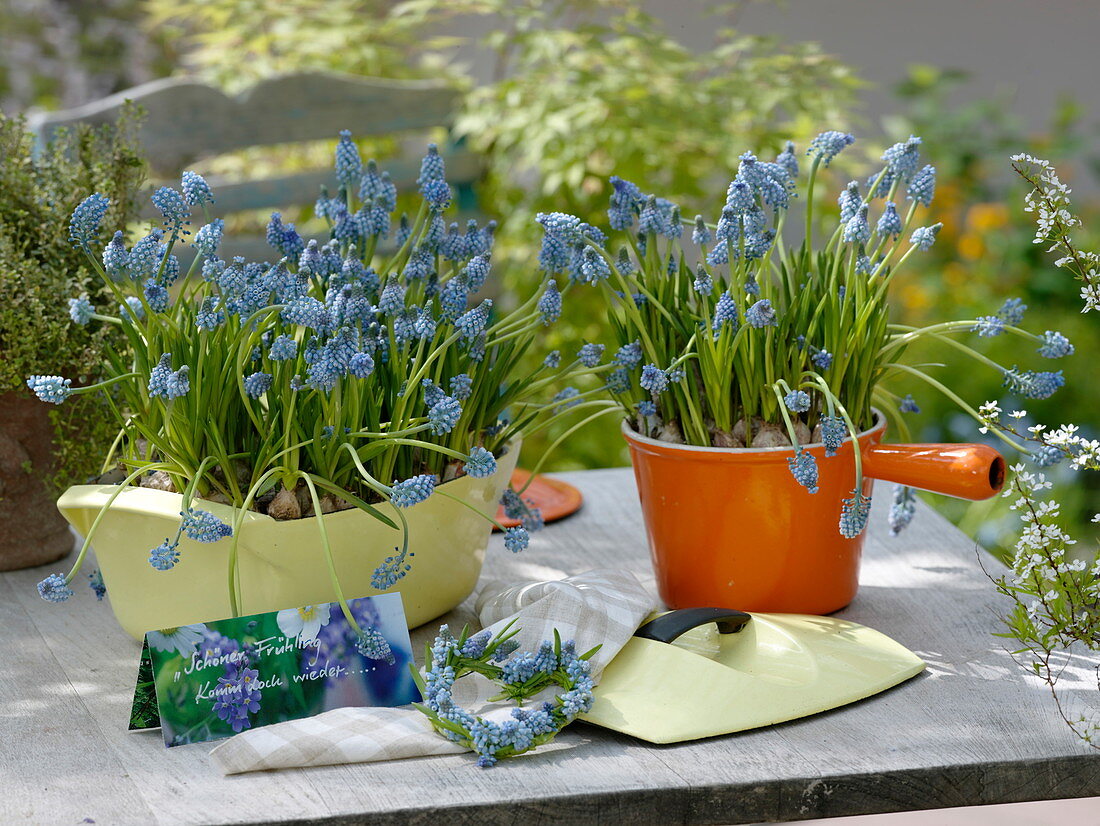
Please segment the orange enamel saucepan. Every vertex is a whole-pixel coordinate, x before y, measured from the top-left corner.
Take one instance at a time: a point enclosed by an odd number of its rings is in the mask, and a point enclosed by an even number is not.
[[[805,446],[818,459],[819,491],[813,495],[794,480],[787,464],[793,448],[730,449],[673,444],[641,436],[624,423],[623,431],[629,445],[660,595],[670,609],[715,605],[747,611],[822,614],[841,609],[855,597],[864,534],[848,540],[837,531],[842,501],[852,495],[854,464],[851,439],[845,441],[835,456],[825,459],[823,444]],[[1005,461],[995,449],[981,444],[881,444],[886,421],[878,415],[876,426],[858,436],[864,472],[863,494],[870,497],[874,478],[973,500],[991,497],[1003,487]]]

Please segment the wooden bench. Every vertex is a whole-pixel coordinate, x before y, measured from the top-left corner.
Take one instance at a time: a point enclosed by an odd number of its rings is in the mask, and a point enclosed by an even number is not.
[[[428,129],[449,128],[461,101],[460,91],[435,81],[396,81],[321,73],[303,73],[267,79],[232,97],[196,80],[174,78],[154,81],[76,108],[32,115],[29,124],[41,146],[57,129],[80,123],[102,124],[117,120],[127,100],[140,104],[146,115],[137,133],[150,164],[153,188],[167,183],[177,187],[180,173],[199,160],[252,147],[263,147],[335,139],[343,128],[357,137],[420,133],[422,140],[409,142],[417,152],[381,163],[402,193],[414,188]],[[280,210],[314,203],[323,184],[336,189],[331,161],[327,167],[263,179],[236,182],[207,178],[216,196],[215,212],[221,217],[252,210]],[[479,158],[454,140],[440,146],[446,160],[448,180],[456,190],[456,204],[462,214],[477,211],[473,187],[483,171]],[[270,259],[273,253],[260,234],[227,238],[221,256],[243,255],[251,260]],[[142,217],[157,221],[160,215],[144,197]]]

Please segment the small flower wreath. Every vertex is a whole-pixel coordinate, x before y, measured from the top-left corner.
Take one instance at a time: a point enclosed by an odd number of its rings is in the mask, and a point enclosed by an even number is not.
[[[492,767],[499,759],[524,753],[546,743],[580,714],[590,709],[593,701],[593,687],[588,660],[601,646],[577,656],[573,640],[562,642],[556,628],[553,641],[544,641],[536,653],[515,653],[519,645],[513,638],[519,632],[514,620],[493,637],[486,629],[470,637],[466,626],[457,640],[444,624],[433,645],[426,647],[426,668],[423,676],[410,664],[410,669],[426,703],[413,705],[428,717],[435,729],[445,737],[478,753],[478,767]],[[554,684],[566,690],[552,702],[543,702],[539,708],[513,708],[512,718],[501,723],[473,715],[453,703],[452,690],[455,680],[472,673],[481,674],[502,689],[490,702],[509,700],[520,703]]]

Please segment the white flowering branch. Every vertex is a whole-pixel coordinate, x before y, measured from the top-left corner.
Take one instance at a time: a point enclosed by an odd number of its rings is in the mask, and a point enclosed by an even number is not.
[[[1067,550],[1077,542],[1056,523],[1061,509],[1057,501],[1042,498],[1042,492],[1052,487],[1044,475],[1025,471],[1022,464],[1012,468],[1016,475],[1003,495],[1016,498],[1011,507],[1019,513],[1024,529],[1017,543],[1011,571],[995,580],[998,590],[1014,602],[1012,610],[1006,618],[1007,632],[1001,635],[1019,640],[1024,647],[1013,652],[1014,657],[1047,684],[1061,717],[1080,739],[1092,748],[1100,749],[1100,716],[1070,712],[1059,689],[1059,682],[1072,663],[1087,662],[1100,690],[1100,612],[1096,611],[1100,598],[1100,553],[1090,563]]]
[[[1084,302],[1083,312],[1100,309],[1100,253],[1078,249],[1070,237],[1071,230],[1081,226],[1081,220],[1072,213],[1069,195],[1072,190],[1061,181],[1053,165],[1048,161],[1025,154],[1018,154],[1011,157],[1013,169],[1033,187],[1025,197],[1025,212],[1035,213],[1037,226],[1033,244],[1050,244],[1047,252],[1058,252],[1062,256],[1055,261],[1056,266],[1069,269],[1082,284],[1081,297]]]

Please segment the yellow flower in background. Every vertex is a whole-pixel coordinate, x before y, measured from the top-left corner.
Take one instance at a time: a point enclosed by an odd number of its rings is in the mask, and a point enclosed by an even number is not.
[[[900,290],[903,307],[907,313],[919,313],[926,310],[932,306],[932,297],[930,291],[923,285],[919,283],[906,283]]]
[[[967,220],[968,228],[975,232],[983,232],[998,229],[1007,225],[1010,216],[1006,206],[998,203],[984,203],[972,206],[969,210]]]
[[[972,261],[980,259],[985,251],[985,244],[981,235],[976,232],[969,231],[962,234],[959,238],[956,245],[959,255],[964,258]]]
[[[945,265],[943,271],[943,276],[945,284],[953,289],[957,289],[966,285],[970,277],[970,269],[957,262],[952,261]]]

